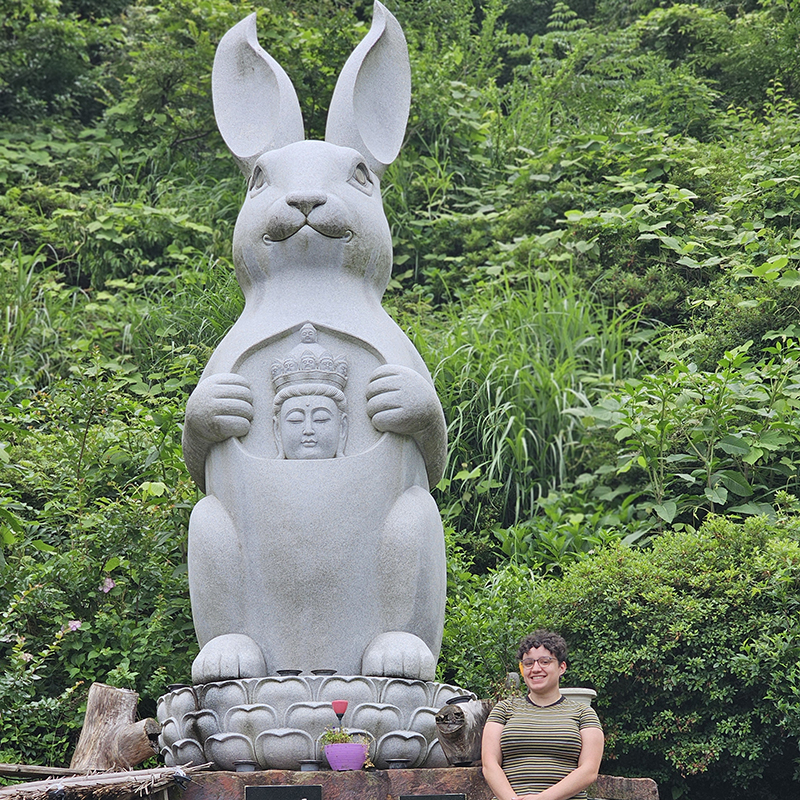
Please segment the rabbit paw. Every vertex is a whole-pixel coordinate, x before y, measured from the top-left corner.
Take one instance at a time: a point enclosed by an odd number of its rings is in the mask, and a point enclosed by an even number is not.
[[[411,435],[423,430],[435,422],[439,413],[439,404],[433,386],[413,369],[397,365],[384,365],[374,370],[367,387],[367,413],[377,431]]]
[[[221,373],[203,379],[189,398],[186,411],[186,427],[190,434],[211,443],[220,442],[228,438],[245,436],[249,431],[253,413],[253,397],[248,382],[241,376],[234,373]]]
[[[362,659],[362,671],[363,675],[395,677],[415,680],[432,681],[435,676],[436,660],[428,646],[418,636],[402,631],[393,631],[378,635],[370,643],[366,649]]]
[[[195,685],[208,683],[212,681],[244,678],[263,677],[267,674],[266,664],[261,650],[251,638],[242,634],[228,634],[215,637],[205,644],[192,664],[192,680]]]

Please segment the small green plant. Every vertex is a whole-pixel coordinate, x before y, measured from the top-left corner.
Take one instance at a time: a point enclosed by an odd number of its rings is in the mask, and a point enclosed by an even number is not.
[[[350,743],[363,744],[369,744],[368,738],[360,734],[350,734],[347,729],[340,727],[328,727],[321,736],[318,743],[323,747],[332,744],[346,744]]]

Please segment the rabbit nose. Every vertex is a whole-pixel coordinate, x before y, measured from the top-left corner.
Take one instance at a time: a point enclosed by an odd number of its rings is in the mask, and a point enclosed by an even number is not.
[[[327,199],[327,195],[319,192],[297,192],[286,195],[286,202],[287,204],[296,208],[306,216],[315,208],[326,203]]]

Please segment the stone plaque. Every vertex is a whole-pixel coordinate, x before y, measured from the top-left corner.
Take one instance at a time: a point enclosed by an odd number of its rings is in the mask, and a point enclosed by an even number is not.
[[[266,785],[264,786],[245,786],[245,800],[322,800],[322,785]],[[464,800],[465,795],[451,795],[453,799]]]
[[[450,794],[435,794],[413,795],[400,795],[398,800],[466,800],[466,794],[462,793],[454,793]]]

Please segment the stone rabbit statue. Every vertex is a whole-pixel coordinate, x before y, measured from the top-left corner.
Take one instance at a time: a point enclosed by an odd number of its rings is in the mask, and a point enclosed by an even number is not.
[[[324,141],[306,141],[298,100],[287,74],[257,43],[255,13],[230,29],[218,46],[212,77],[215,114],[221,134],[249,183],[233,235],[235,270],[246,299],[245,310],[213,354],[187,406],[183,440],[184,455],[192,477],[207,495],[194,506],[189,529],[189,578],[194,623],[201,650],[193,665],[193,682],[269,676],[279,669],[336,669],[340,674],[387,676],[432,680],[441,643],[446,583],[442,524],[429,488],[440,480],[446,456],[446,423],[428,371],[412,343],[379,305],[392,271],[392,242],[380,195],[380,178],[401,148],[410,102],[410,69],[401,26],[381,3],[375,2],[372,28],[344,65],[332,98]]]

